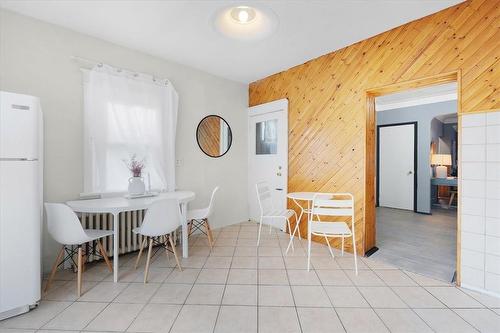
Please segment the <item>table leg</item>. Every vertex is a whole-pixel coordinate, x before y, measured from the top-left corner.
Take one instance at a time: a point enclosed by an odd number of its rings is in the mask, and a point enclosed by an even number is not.
[[[117,213],[113,213],[113,227],[114,231],[113,240],[113,279],[115,283],[118,282],[118,277],[119,255],[119,214]]]
[[[293,200],[299,207],[301,210],[301,211],[298,218],[296,222],[296,225],[290,238],[290,240],[286,250],[285,254],[287,254],[290,247],[293,241],[293,238],[298,231],[299,239],[301,239],[300,235],[300,231],[299,227],[304,211],[303,207],[299,204],[298,203],[297,201]]]
[[[185,203],[181,203],[182,224],[182,252],[183,258],[188,258],[188,237],[187,216],[187,204]]]

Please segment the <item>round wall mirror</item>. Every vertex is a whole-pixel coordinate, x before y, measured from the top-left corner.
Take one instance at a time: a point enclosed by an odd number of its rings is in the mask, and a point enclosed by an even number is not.
[[[198,125],[196,135],[198,144],[201,150],[207,155],[214,158],[223,156],[230,149],[232,142],[232,132],[230,127],[226,121],[221,117],[217,115],[209,115],[201,120]]]

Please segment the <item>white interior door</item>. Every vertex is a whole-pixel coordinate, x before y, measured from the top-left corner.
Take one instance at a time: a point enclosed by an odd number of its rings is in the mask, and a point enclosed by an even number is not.
[[[415,206],[414,201],[415,197],[415,165],[416,123],[398,125],[382,126],[378,127],[379,162],[378,166],[379,184],[379,206],[410,210],[414,210]]]
[[[287,203],[288,155],[288,100],[284,99],[248,108],[248,118],[248,138],[249,142],[248,149],[248,195],[250,220],[259,221],[260,215],[256,191],[256,183],[260,181],[267,181],[269,184],[274,195],[274,201],[276,209],[286,209]]]

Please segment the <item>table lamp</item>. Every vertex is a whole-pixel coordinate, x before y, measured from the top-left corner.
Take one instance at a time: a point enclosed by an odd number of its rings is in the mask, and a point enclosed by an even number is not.
[[[436,165],[436,173],[435,177],[438,178],[447,178],[447,166],[452,165],[451,160],[451,155],[447,154],[433,154],[431,159],[431,163],[432,165]]]

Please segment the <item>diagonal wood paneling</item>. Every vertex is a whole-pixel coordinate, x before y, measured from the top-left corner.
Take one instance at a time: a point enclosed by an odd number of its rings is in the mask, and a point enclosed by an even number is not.
[[[289,191],[349,191],[356,195],[356,227],[358,250],[363,253],[364,234],[363,203],[365,199],[364,185],[365,141],[367,106],[366,91],[372,88],[454,71],[461,71],[461,106],[462,112],[500,108],[500,17],[499,0],[471,0],[373,37],[250,84],[249,91],[249,104],[252,106],[287,97],[289,101]]]

